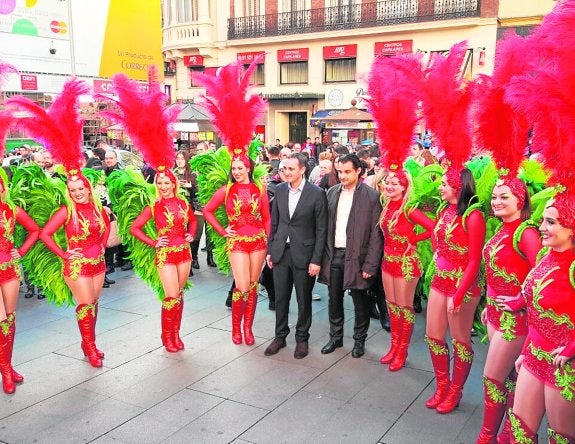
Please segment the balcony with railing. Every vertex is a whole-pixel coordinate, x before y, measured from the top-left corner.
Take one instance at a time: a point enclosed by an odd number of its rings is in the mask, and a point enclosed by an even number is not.
[[[230,18],[228,22],[228,40],[276,36],[363,28],[411,23],[416,23],[456,19],[480,16],[481,8],[481,0],[382,0],[376,2],[348,5],[337,7],[331,7],[255,16]]]

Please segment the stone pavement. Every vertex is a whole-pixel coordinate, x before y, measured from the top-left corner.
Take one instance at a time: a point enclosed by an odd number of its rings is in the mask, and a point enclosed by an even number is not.
[[[390,336],[373,319],[364,357],[356,359],[351,358],[353,315],[351,298],[346,297],[346,335],[343,347],[328,355],[321,355],[320,350],[328,338],[327,287],[317,284],[316,289],[323,299],[313,302],[314,314],[310,343],[310,356],[295,361],[293,331],[288,338],[288,346],[271,358],[262,354],[273,337],[275,317],[266,298],[260,296],[254,328],[256,346],[232,345],[230,311],[223,306],[231,280],[206,267],[202,253],[201,268],[191,280],[195,286],[187,292],[182,334],[187,350],[176,354],[165,353],[160,341],[160,304],[150,290],[131,272],[117,272],[111,276],[118,282],[102,293],[97,331],[98,345],[106,354],[103,369],[93,369],[83,356],[73,308],[55,307],[39,300],[21,298],[18,313],[14,363],[26,380],[11,397],[0,393],[0,443],[72,443],[91,442],[100,444],[145,443],[375,443],[398,444],[423,443],[474,443],[482,418],[481,374],[487,347],[475,341],[476,359],[460,407],[451,415],[440,415],[425,408],[424,402],[434,389],[434,378],[426,346],[423,341],[425,314],[418,315],[407,368],[394,374],[379,363],[379,358],[388,348]],[[295,323],[296,307],[292,301],[290,324]]]

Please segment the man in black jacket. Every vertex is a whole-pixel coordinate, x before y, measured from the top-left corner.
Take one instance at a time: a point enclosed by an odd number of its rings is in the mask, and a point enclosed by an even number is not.
[[[305,179],[306,159],[303,154],[295,153],[282,161],[285,182],[277,186],[272,206],[272,224],[267,259],[268,266],[273,269],[276,304],[276,319],[275,338],[265,351],[266,357],[275,354],[286,345],[286,338],[290,331],[288,324],[289,307],[292,289],[295,285],[298,308],[298,317],[295,336],[296,344],[294,355],[296,359],[304,358],[308,353],[309,331],[312,319],[312,291],[318,274],[325,245],[327,222],[327,205],[325,192]]]
[[[379,192],[359,181],[363,172],[360,159],[354,154],[348,154],[340,157],[338,168],[338,174],[341,183],[330,188],[327,194],[328,206],[328,229],[326,246],[321,271],[321,280],[329,286],[329,301],[330,341],[320,350],[324,354],[331,353],[337,348],[343,346],[343,332],[344,318],[343,301],[344,291],[349,289],[353,300],[355,312],[354,338],[355,342],[352,355],[355,359],[364,355],[364,347],[370,320],[370,304],[367,292],[372,280],[381,264],[383,245],[383,237],[378,223],[382,209]]]

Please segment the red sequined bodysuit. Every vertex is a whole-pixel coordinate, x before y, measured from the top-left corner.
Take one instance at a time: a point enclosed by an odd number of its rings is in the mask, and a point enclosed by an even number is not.
[[[176,265],[183,262],[191,261],[191,254],[189,244],[185,238],[187,233],[194,237],[197,227],[197,222],[193,212],[193,208],[183,199],[177,197],[163,198],[155,203],[153,209],[149,206],[135,219],[130,230],[131,234],[141,241],[155,248],[157,241],[150,238],[144,233],[143,228],[148,221],[153,217],[158,233],[158,237],[163,236],[167,236],[168,240],[167,246],[157,248],[155,262],[157,267],[162,267],[166,264]]]
[[[65,277],[69,277],[75,280],[79,277],[92,277],[105,272],[104,253],[110,229],[110,222],[107,213],[98,209],[93,203],[74,203],[77,215],[77,220],[69,214],[67,206],[61,207],[50,219],[41,232],[40,237],[50,250],[63,259],[63,273]],[[79,248],[84,257],[77,259],[69,259],[70,254],[63,250],[57,245],[52,236],[63,224],[64,226],[68,246],[68,250]]]
[[[481,253],[485,238],[485,223],[482,213],[476,209],[470,210],[465,219],[456,213],[456,205],[452,204],[441,211],[434,230],[435,248],[434,258],[437,270],[431,282],[431,287],[446,296],[453,297],[453,304],[456,309],[464,300],[464,296],[480,297],[480,290],[477,283],[477,275],[481,261]]]
[[[420,260],[417,254],[416,243],[430,237],[434,222],[418,209],[412,209],[407,217],[404,210],[396,217],[394,217],[404,201],[401,200],[389,201],[384,210],[382,219],[380,225],[384,235],[384,252],[382,264],[382,272],[387,273],[394,277],[402,278],[409,281],[414,278],[418,278],[422,275]],[[420,225],[424,227],[425,231],[419,234],[415,234],[415,225]]]
[[[17,260],[11,256],[11,251],[15,248],[14,243],[14,235],[15,223],[18,223],[26,229],[28,233],[27,237],[22,245],[18,250],[19,256],[24,256],[36,241],[39,235],[39,228],[32,218],[23,210],[19,207],[11,208],[6,202],[0,202],[0,285],[16,279],[20,279],[20,268]]]
[[[227,238],[227,247],[228,252],[234,251],[249,252],[267,249],[267,240],[271,227],[268,194],[261,191],[254,183],[242,184],[235,182],[229,188],[225,186],[220,188],[204,208],[203,213],[205,218],[222,237],[227,233],[217,220],[215,216],[216,209],[224,203],[230,227],[236,231],[236,236]]]
[[[544,382],[556,388],[567,400],[575,400],[575,369],[571,360],[560,370],[553,366],[551,352],[558,347],[567,346],[560,354],[572,358],[575,354],[575,290],[573,281],[575,270],[575,252],[570,249],[563,252],[550,251],[527,276],[523,286],[523,294],[527,303],[529,333],[524,346],[524,358],[523,365],[534,375]]]
[[[521,286],[530,270],[535,264],[537,254],[541,247],[540,233],[533,227],[526,228],[523,232],[516,248],[514,246],[514,237],[522,221],[519,219],[512,222],[504,223],[500,229],[486,244],[483,251],[487,285],[487,299],[486,304],[488,321],[494,328],[503,333],[503,338],[509,342],[519,336],[527,336],[527,315],[524,310],[512,311],[514,312],[500,310],[495,301],[496,296],[515,296],[520,294]]]

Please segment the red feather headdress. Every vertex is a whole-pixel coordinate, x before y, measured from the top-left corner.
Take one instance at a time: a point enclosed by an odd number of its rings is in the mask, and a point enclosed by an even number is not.
[[[518,170],[524,157],[524,150],[527,145],[530,125],[524,115],[518,112],[504,101],[505,88],[513,77],[524,74],[529,66],[525,54],[526,40],[510,31],[497,45],[495,61],[495,68],[492,76],[480,75],[477,80],[472,86],[473,100],[473,121],[475,125],[475,135],[478,146],[489,150],[499,170],[500,178],[496,185],[506,185],[510,187],[512,193],[518,200],[518,207],[522,209],[525,199],[527,189],[524,183],[517,178]]]
[[[458,189],[460,185],[460,174],[464,164],[470,157],[472,145],[471,141],[469,115],[471,97],[470,90],[464,82],[462,74],[462,66],[467,49],[467,42],[463,41],[451,47],[448,56],[438,53],[433,54],[426,72],[426,80],[423,85],[423,99],[424,113],[427,120],[427,126],[431,129],[440,148],[445,151],[449,166],[446,174],[448,182],[452,187]]]
[[[6,112],[0,112],[0,154],[4,155],[5,147],[5,140],[9,130],[12,125],[15,121],[14,117],[10,113]],[[11,73],[18,73],[17,69],[13,66],[7,63],[0,61],[0,93],[2,90],[2,81]]]
[[[168,106],[169,97],[161,91],[161,86],[158,80],[156,65],[150,65],[148,72],[148,91],[142,91],[141,84],[120,73],[113,76],[113,89],[119,99],[114,101],[118,107],[117,111],[110,110],[101,112],[102,115],[120,124],[129,135],[135,146],[142,154],[147,164],[160,173],[159,175],[168,174],[171,180],[178,184],[171,172],[176,158],[176,152],[173,146],[173,138],[171,132],[171,126],[176,122],[181,109],[179,105]]]
[[[23,113],[18,116],[17,125],[51,152],[56,162],[62,164],[73,181],[79,176],[83,158],[82,148],[84,119],[80,117],[79,108],[79,96],[90,92],[90,87],[83,81],[73,78],[65,82],[62,92],[54,100],[50,108],[46,110],[26,97],[12,97],[6,101],[7,109]]]
[[[407,187],[408,183],[406,174],[402,167],[405,160],[408,156],[418,118],[417,112],[418,104],[421,99],[420,94],[423,77],[420,55],[403,55],[394,57],[377,57],[373,63],[368,78],[368,90],[369,96],[366,100],[369,109],[377,124],[376,132],[382,148],[384,166],[393,174],[397,176],[402,186]]]
[[[205,108],[224,145],[228,147],[233,159],[239,159],[250,169],[250,165],[247,148],[254,135],[256,125],[260,116],[264,113],[267,103],[261,96],[250,93],[250,77],[264,55],[260,55],[253,61],[245,72],[242,65],[237,61],[220,68],[215,76],[201,73],[194,73],[194,81],[203,86],[206,90],[199,103]]]
[[[516,110],[523,113],[533,126],[533,145],[539,148],[545,165],[552,170],[552,184],[556,185],[559,191],[552,205],[558,210],[562,225],[575,230],[575,152],[573,148],[575,141],[575,69],[572,60],[573,29],[575,29],[575,4],[571,2],[560,2],[544,20],[542,24],[530,38],[530,46],[535,54],[540,54],[544,56],[537,59],[538,66],[534,66],[530,74],[514,78],[506,89],[505,100]],[[553,49],[548,42],[553,42]]]

